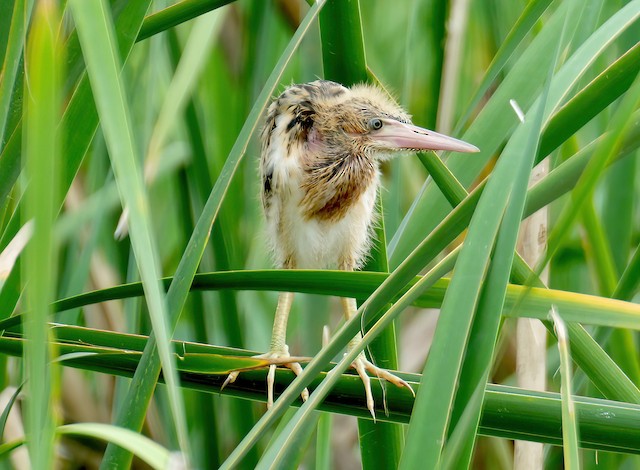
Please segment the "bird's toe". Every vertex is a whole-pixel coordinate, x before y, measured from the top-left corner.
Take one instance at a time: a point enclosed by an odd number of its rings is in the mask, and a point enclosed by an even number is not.
[[[376,417],[374,407],[374,401],[372,392],[371,387],[371,382],[367,372],[366,362],[368,362],[365,357],[361,355],[351,364],[355,369],[360,377],[363,383],[365,391],[366,403],[368,409],[371,414],[375,423]]]
[[[268,366],[269,370],[267,374],[267,407],[270,408],[274,402],[275,375],[278,365],[292,370],[297,377],[304,371],[299,362],[305,362],[310,360],[310,358],[304,357],[294,357],[289,355],[288,350],[285,345],[286,351],[271,351],[253,357],[260,359],[264,362],[264,366]],[[228,375],[221,388],[222,390],[229,384],[234,382],[241,371],[233,371]],[[306,387],[301,393],[301,397],[304,402],[309,398],[309,392]]]
[[[411,393],[415,398],[415,393],[411,385],[404,380],[397,376],[384,369],[378,367],[371,363],[372,362],[367,361],[366,370],[375,375],[379,378],[383,379],[401,388],[408,388]]]
[[[222,390],[229,384],[235,382],[239,374],[239,371],[232,371],[227,377],[221,387],[221,391]]]
[[[415,398],[415,393],[411,385],[404,380],[388,371],[377,366],[372,363],[361,353],[352,364],[352,366],[357,372],[363,383],[365,390],[366,401],[367,407],[375,421],[376,419],[374,407],[374,401],[371,389],[371,381],[367,372],[375,376],[380,379],[383,379],[399,387],[408,389]]]

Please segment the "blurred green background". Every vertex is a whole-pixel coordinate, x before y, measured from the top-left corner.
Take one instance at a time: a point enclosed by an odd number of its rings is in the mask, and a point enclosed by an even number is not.
[[[137,454],[133,467],[164,466],[170,448],[190,454],[194,468],[298,468],[412,467],[424,438],[425,463],[457,468],[636,468],[640,449],[640,382],[638,285],[639,281],[639,140],[640,1],[447,0],[332,0],[317,4],[300,0],[165,1],[14,0],[0,4],[0,329],[0,379],[4,429],[1,468],[127,468],[131,456],[111,445],[99,427],[63,428],[70,423],[110,423],[140,431],[162,446],[158,449],[129,440]],[[419,155],[383,163],[382,224],[373,265],[408,269],[389,279],[389,300],[398,300],[415,274],[445,276],[403,312],[372,350],[381,365],[399,355],[398,367],[419,391],[417,400],[427,406],[433,393],[449,404],[409,419],[413,401],[388,389],[389,417],[384,417],[382,393],[376,390],[379,425],[364,419],[360,382],[345,376],[322,412],[295,415],[292,407],[273,429],[253,427],[264,413],[264,370],[243,373],[236,384],[219,393],[224,375],[244,356],[267,351],[278,289],[308,292],[295,296],[287,340],[293,355],[314,356],[322,347],[322,326],[338,331],[342,314],[332,292],[365,300],[386,276],[311,272],[290,276],[273,270],[262,228],[257,168],[261,114],[268,100],[290,85],[322,77],[349,82],[365,77],[384,86],[412,116],[415,124],[468,140],[483,151],[475,156]],[[572,363],[560,358],[556,339],[549,334],[544,368],[550,394],[530,400],[516,386],[516,321],[513,317],[542,318],[553,331],[547,312],[553,303],[570,328]],[[508,233],[515,234],[521,217],[548,206],[549,288],[522,292],[508,283],[541,286],[514,256]],[[142,354],[142,338],[154,330],[168,386],[159,385],[146,413],[145,393],[153,390],[161,362],[149,358],[146,385],[130,378]],[[541,465],[514,463],[513,440],[518,437],[546,443]],[[552,172],[518,205],[526,186],[517,171],[547,157]],[[454,251],[480,274],[478,282],[458,281],[444,257]],[[453,371],[449,388],[436,389],[437,370],[425,363],[432,339],[442,341],[429,360]],[[576,430],[560,415],[575,405],[585,422]],[[586,401],[560,400],[561,377]],[[497,298],[497,309],[478,302],[454,307],[455,298]],[[221,355],[219,370],[209,362],[187,362],[193,353]],[[124,206],[130,207],[126,235],[114,237]],[[199,273],[214,273],[186,296],[196,267]],[[496,199],[467,197],[465,192],[484,185]],[[30,243],[22,254],[28,236],[16,234],[30,220],[35,220]],[[166,297],[156,278],[177,275]],[[508,101],[513,99],[528,116],[522,126]],[[10,452],[23,439],[25,427],[33,445]],[[278,372],[280,390],[292,380],[289,372]],[[170,354],[170,339],[215,347],[178,344]],[[436,325],[440,306],[449,323]],[[412,257],[412,250],[427,243],[430,249]],[[464,250],[463,237],[481,248]],[[605,414],[621,419],[608,425]]]

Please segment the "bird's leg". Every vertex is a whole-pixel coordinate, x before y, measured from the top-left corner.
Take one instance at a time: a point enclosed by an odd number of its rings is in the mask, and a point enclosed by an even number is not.
[[[259,358],[277,361],[269,365],[269,372],[267,376],[268,397],[266,406],[270,407],[273,403],[273,392],[276,367],[285,359],[290,357],[288,346],[286,344],[286,334],[288,318],[292,303],[293,293],[287,292],[282,292],[279,296],[273,325],[270,349],[268,353],[258,356]],[[297,375],[302,374],[302,368],[298,362],[281,364],[291,370]],[[306,388],[302,391],[301,396],[304,402],[310,394]]]
[[[281,292],[279,296],[272,331],[272,335],[270,347],[270,351],[288,354],[288,347],[286,344],[286,334],[287,324],[293,298],[293,293],[287,292]]]
[[[364,385],[367,406],[375,422],[374,400],[371,389],[370,379],[367,373],[368,371],[377,377],[388,381],[399,387],[407,387],[415,397],[414,392],[410,385],[402,379],[384,369],[378,367],[369,361],[366,357],[363,350],[352,363],[352,367],[356,370]],[[347,321],[357,314],[357,305],[355,299],[349,298],[341,298],[344,313]],[[348,343],[348,350],[350,351],[358,347],[362,341],[362,335],[360,330],[355,337]]]
[[[286,333],[288,317],[290,312],[293,297],[293,293],[287,292],[282,292],[279,296],[273,325],[271,342],[269,352],[254,357],[264,359],[269,365],[269,371],[267,377],[267,406],[271,407],[273,403],[275,372],[278,365],[281,365],[290,369],[297,375],[302,374],[302,368],[298,362],[285,362],[291,357],[286,342]],[[222,387],[223,388],[229,383],[233,383],[236,379],[240,371],[234,371],[229,374]],[[309,395],[309,391],[305,388],[300,395],[305,402]]]

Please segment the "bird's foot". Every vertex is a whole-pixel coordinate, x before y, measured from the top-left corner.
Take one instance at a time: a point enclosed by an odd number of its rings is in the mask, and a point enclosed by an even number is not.
[[[360,355],[353,361],[351,366],[356,370],[362,381],[365,389],[366,405],[371,414],[375,423],[376,420],[373,395],[372,395],[370,376],[366,373],[368,372],[379,378],[390,382],[398,387],[407,387],[415,398],[415,393],[412,388],[407,382],[386,370],[378,367],[372,363],[365,357],[364,353],[360,353]]]
[[[252,357],[264,360],[269,369],[267,376],[267,407],[269,408],[273,405],[275,374],[277,366],[283,366],[293,371],[298,377],[302,372],[302,368],[298,360],[304,360],[309,358],[295,358],[289,355],[288,348],[285,344],[285,351],[272,351]],[[222,390],[227,385],[234,382],[241,371],[237,370],[230,373],[221,387]],[[301,393],[301,397],[303,401],[307,400],[310,395],[306,387]]]

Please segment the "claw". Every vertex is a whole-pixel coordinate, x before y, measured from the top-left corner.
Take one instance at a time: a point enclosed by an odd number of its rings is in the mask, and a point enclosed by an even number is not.
[[[370,412],[375,424],[376,420],[374,406],[374,401],[371,388],[371,382],[369,377],[366,372],[364,361],[359,358],[351,365],[355,368],[363,383],[365,390],[366,401],[367,407]]]
[[[374,407],[374,401],[371,388],[371,382],[367,371],[373,374],[380,379],[383,379],[399,387],[407,387],[415,399],[415,393],[411,386],[407,382],[384,369],[378,367],[373,364],[361,353],[352,364],[352,367],[356,370],[362,381],[365,389],[365,394],[367,407],[371,414],[375,423],[376,419]]]
[[[364,367],[369,371],[373,373],[379,378],[385,379],[387,381],[392,383],[398,387],[403,388],[408,388],[412,394],[415,399],[415,393],[410,384],[405,381],[399,377],[391,373],[384,369],[378,367],[367,361],[368,365]]]
[[[271,408],[273,404],[274,386],[275,377],[275,373],[277,366],[272,363],[269,367],[269,371],[267,375],[267,408]]]
[[[239,374],[239,371],[232,371],[227,377],[221,387],[221,391],[222,390],[230,383],[236,382],[235,381]]]
[[[303,370],[300,364],[296,362],[292,363],[289,363],[285,365],[294,372],[297,377],[301,374],[302,374]],[[304,403],[309,397],[309,393],[307,388],[305,388],[301,393],[301,397]]]
[[[302,373],[303,369],[298,362],[285,363],[284,360],[290,359],[299,360],[308,360],[308,358],[294,358],[289,356],[288,352],[277,352],[273,351],[268,353],[259,355],[253,357],[265,360],[268,365],[269,369],[267,376],[267,408],[271,408],[274,402],[274,395],[275,373],[278,365],[291,369],[297,377]],[[221,391],[229,384],[235,381],[241,371],[237,370],[230,373],[221,387]],[[307,400],[310,395],[306,387],[301,393],[301,397],[303,401]]]

